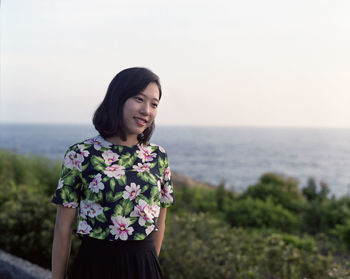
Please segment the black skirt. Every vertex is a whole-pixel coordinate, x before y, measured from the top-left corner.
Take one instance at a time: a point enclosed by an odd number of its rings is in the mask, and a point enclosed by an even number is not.
[[[103,240],[87,237],[83,237],[81,245],[68,276],[69,279],[128,279],[163,279],[153,240],[149,235],[145,240],[113,241]]]

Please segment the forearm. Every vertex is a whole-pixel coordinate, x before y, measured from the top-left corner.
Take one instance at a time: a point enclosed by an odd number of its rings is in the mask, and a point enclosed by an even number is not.
[[[165,226],[166,212],[166,208],[161,208],[160,213],[158,220],[158,231],[153,231],[152,236],[152,238],[154,242],[157,253],[158,257],[159,256],[162,244],[163,238],[164,238]]]
[[[71,247],[71,231],[66,231],[58,229],[55,229],[55,231],[52,252],[52,279],[64,279],[66,275],[67,265],[69,258]]]
[[[54,237],[52,251],[52,279],[64,279],[66,276],[67,265],[70,253],[71,248],[71,244],[72,230],[76,214],[76,209],[69,208],[65,208],[62,206],[58,206],[57,211],[55,227],[54,232]]]

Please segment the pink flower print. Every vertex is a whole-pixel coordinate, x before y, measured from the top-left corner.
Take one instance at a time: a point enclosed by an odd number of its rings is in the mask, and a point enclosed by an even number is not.
[[[58,182],[58,184],[57,189],[61,189],[64,185],[64,183],[62,182],[64,182],[62,178],[60,178]]]
[[[75,163],[76,168],[80,171],[82,171],[82,164],[84,160],[84,159],[83,155],[80,154],[76,154]]]
[[[96,203],[92,203],[94,202],[87,200],[89,201],[81,201],[80,204],[80,216],[85,219],[86,219],[86,216],[88,216],[92,218],[97,216],[103,213],[103,208],[100,204]]]
[[[84,234],[89,234],[92,229],[92,227],[88,225],[86,221],[79,221],[78,227],[77,229],[77,233]]]
[[[119,159],[119,155],[115,153],[110,150],[106,150],[108,151],[103,152],[102,157],[104,158],[105,162],[107,165],[111,165],[111,164]]]
[[[153,146],[158,147],[161,152],[164,153],[165,153],[165,149],[163,147],[156,144],[152,144],[152,143],[149,145]]]
[[[154,229],[156,227],[154,225],[150,225],[152,226],[147,227],[145,231],[148,236]]]
[[[99,150],[103,147],[108,147],[112,145],[112,143],[110,143],[104,140],[101,136],[96,136],[98,137],[92,138],[84,142],[86,144],[93,144],[95,149],[98,150]]]
[[[77,208],[78,206],[79,205],[75,202],[65,202],[67,203],[63,203],[64,208],[65,207],[72,208]]]
[[[84,157],[80,154],[78,154],[74,151],[69,151],[71,152],[67,153],[64,159],[64,166],[70,169],[73,169],[75,166],[80,172],[82,169],[82,162],[84,161]]]
[[[138,164],[133,166],[133,170],[134,169],[138,172],[140,173],[141,172],[149,171],[150,169],[150,163],[146,163],[144,164],[138,163]]]
[[[104,188],[104,184],[100,181],[102,181],[102,176],[100,173],[96,175],[92,181],[91,183],[90,181],[89,188],[93,191],[91,192],[97,193],[100,191],[98,190],[103,190]]]
[[[162,189],[161,192],[161,197],[160,202],[165,203],[171,203],[173,201],[173,197],[172,197],[171,193],[173,193],[172,187],[170,186],[168,182],[166,182],[166,183]]]
[[[161,192],[162,176],[158,181],[157,179],[157,184],[159,192]]]
[[[64,159],[64,166],[70,169],[73,169],[75,165],[75,160],[76,152],[74,151],[69,151],[71,152],[67,153]]]
[[[134,230],[132,227],[129,227],[130,223],[130,221],[129,219],[122,216],[118,216],[116,217],[112,217],[111,220],[113,224],[109,226],[111,235],[115,235],[115,239],[116,241],[119,237],[122,240],[127,240],[129,234],[131,236]]]
[[[160,207],[155,203],[153,203],[153,204],[150,208],[151,210],[151,214],[154,216],[152,217],[156,217],[156,219],[159,215],[160,211]]]
[[[151,146],[146,146],[140,145],[139,148],[141,150],[137,150],[138,158],[140,158],[142,161],[142,163],[146,162],[151,161],[156,157],[156,154],[150,152],[152,151]]]
[[[87,156],[91,153],[87,150],[83,150],[85,149],[85,145],[79,144],[77,146],[79,149],[80,154],[84,157],[89,157]]]
[[[126,199],[134,200],[140,193],[141,192],[140,185],[136,185],[135,183],[131,183],[130,186],[126,186],[125,189],[125,191],[123,191],[123,198]]]
[[[105,169],[104,173],[109,177],[113,177],[120,180],[121,176],[125,174],[125,167],[117,164],[113,164]]]
[[[139,225],[144,226],[147,221],[152,222],[153,222],[153,218],[151,210],[148,204],[144,200],[140,199],[138,205],[133,208],[135,209],[131,212],[130,216],[133,217],[139,217],[138,221]]]
[[[169,181],[171,176],[171,172],[169,167],[167,167],[164,172],[164,177],[165,181]]]

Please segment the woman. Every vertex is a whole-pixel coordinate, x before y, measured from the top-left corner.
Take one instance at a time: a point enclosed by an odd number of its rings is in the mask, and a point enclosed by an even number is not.
[[[146,68],[130,68],[120,72],[110,83],[105,98],[94,114],[93,123],[100,135],[70,146],[66,152],[57,189],[52,200],[57,205],[57,211],[52,254],[52,279],[63,279],[65,275],[70,252],[72,228],[77,214],[77,233],[82,236],[82,243],[68,278],[162,278],[158,259],[165,230],[166,208],[174,203],[173,187],[166,152],[161,146],[148,143],[155,127],[154,122],[162,92],[158,76]]]

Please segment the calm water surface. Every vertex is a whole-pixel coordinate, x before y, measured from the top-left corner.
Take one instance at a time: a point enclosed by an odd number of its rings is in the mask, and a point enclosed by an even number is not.
[[[237,191],[241,191],[251,184],[255,183],[263,173],[273,171],[299,179],[301,187],[305,186],[308,177],[315,177],[318,182],[322,180],[328,184],[333,194],[339,197],[348,193],[350,186],[350,129],[267,128],[210,127],[182,127],[158,126],[152,138],[152,142],[162,145],[167,151],[171,168],[176,171],[213,184],[218,184],[224,178],[227,187],[234,187]],[[40,125],[0,124],[0,148],[15,150],[21,153],[34,153],[54,159],[61,160],[68,146],[98,134],[93,127],[88,125]]]

